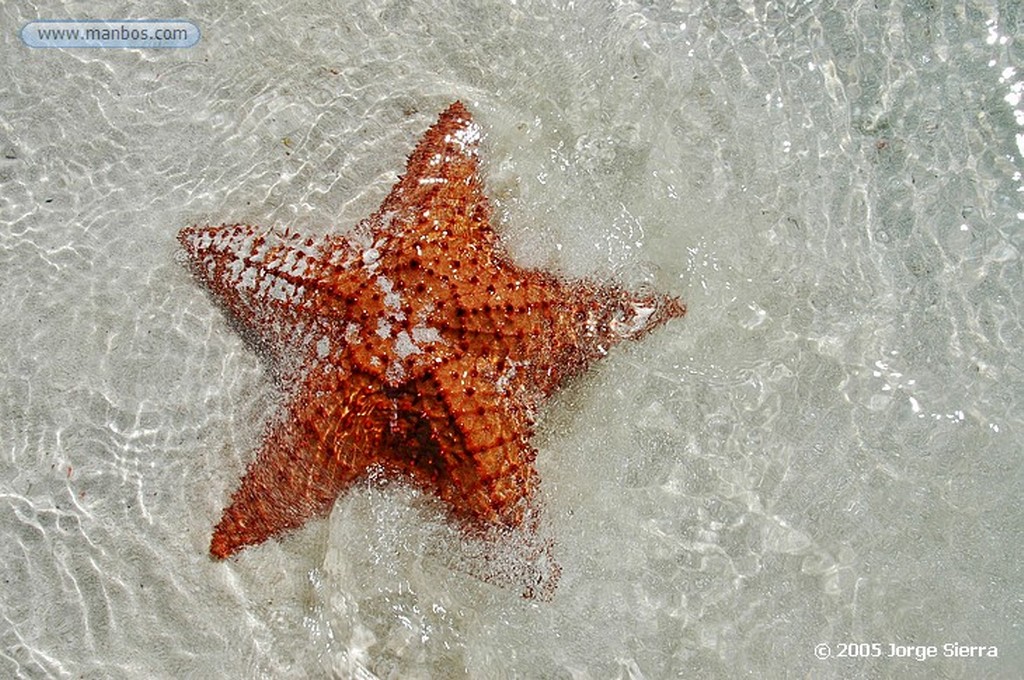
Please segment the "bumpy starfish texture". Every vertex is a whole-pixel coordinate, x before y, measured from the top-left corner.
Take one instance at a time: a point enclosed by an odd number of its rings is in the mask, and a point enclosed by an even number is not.
[[[409,157],[406,171],[375,214],[345,233],[313,238],[244,225],[192,226],[178,235],[194,275],[216,296],[245,335],[266,354],[285,393],[285,407],[267,428],[261,450],[247,470],[213,534],[210,552],[221,559],[327,513],[339,494],[374,467],[403,477],[439,497],[466,527],[520,527],[533,508],[538,484],[530,438],[536,410],[542,400],[620,341],[639,338],[673,317],[682,317],[686,309],[678,299],[650,292],[636,293],[587,281],[568,282],[546,272],[519,267],[508,259],[490,225],[490,213],[478,170],[479,127],[458,101],[442,113]]]

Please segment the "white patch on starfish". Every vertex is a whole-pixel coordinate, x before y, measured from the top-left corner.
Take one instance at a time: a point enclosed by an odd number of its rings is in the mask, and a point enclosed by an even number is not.
[[[655,311],[654,306],[631,303],[633,314],[628,320],[621,320],[613,319],[609,324],[610,329],[618,335],[622,337],[628,337],[638,332],[647,326],[649,320]]]
[[[389,364],[385,372],[385,377],[391,384],[397,384],[404,380],[406,374],[404,366],[398,362],[394,362]]]
[[[296,287],[290,282],[283,278],[279,277],[273,276],[273,284],[269,292],[270,297],[282,301],[296,301]]]
[[[476,145],[479,141],[481,137],[481,128],[474,121],[459,120],[464,126],[445,136],[445,142],[458,144],[462,153],[469,155],[476,155],[477,151]]]
[[[406,359],[408,356],[421,353],[422,351],[415,343],[408,333],[403,330],[398,333],[395,340],[393,348],[396,355],[402,360]]]
[[[246,267],[241,275],[240,282],[240,287],[243,289],[249,289],[254,287],[258,273],[256,269],[252,267]],[[242,262],[239,259],[238,262]]]
[[[375,265],[380,258],[380,254],[378,250],[371,247],[363,251],[362,258],[364,265],[369,266]]]
[[[497,388],[503,392],[507,391],[510,387],[511,381],[515,378],[520,362],[509,360],[507,369],[500,375],[499,375],[495,383]],[[521,362],[521,365],[525,365],[529,362]]]
[[[438,329],[431,327],[420,325],[412,328],[412,339],[417,343],[442,343],[443,339]]]
[[[242,272],[245,267],[245,263],[239,259],[233,259],[227,266],[228,272],[229,270],[231,280],[238,280]]]
[[[401,295],[394,291],[394,284],[386,277],[382,275],[377,277],[375,282],[377,286],[384,294],[384,303],[386,308],[393,312],[400,312],[402,305],[402,299]],[[399,313],[395,315],[398,320],[404,320],[404,314]]]

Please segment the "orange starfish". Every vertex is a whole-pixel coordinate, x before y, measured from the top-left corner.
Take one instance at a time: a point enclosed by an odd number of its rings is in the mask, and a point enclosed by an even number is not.
[[[374,466],[399,474],[438,496],[467,527],[521,526],[530,509],[538,483],[530,437],[537,405],[569,377],[579,373],[620,341],[640,337],[671,318],[684,316],[685,307],[678,299],[651,293],[633,293],[588,281],[568,282],[548,273],[519,267],[508,259],[490,225],[490,212],[478,170],[479,127],[458,101],[441,114],[410,156],[406,171],[375,214],[346,233],[316,239],[240,225],[185,227],[178,236],[195,275],[221,302],[246,335],[267,355],[286,394],[286,406],[267,428],[262,449],[248,469],[213,534],[210,552],[220,559],[327,513],[338,495]]]

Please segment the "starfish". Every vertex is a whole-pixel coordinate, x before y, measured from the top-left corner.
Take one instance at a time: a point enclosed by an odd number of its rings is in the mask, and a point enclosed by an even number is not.
[[[339,494],[373,469],[400,476],[438,497],[465,527],[521,527],[530,515],[539,483],[530,438],[538,406],[561,385],[621,341],[638,338],[686,311],[679,299],[651,292],[632,292],[587,280],[568,281],[543,271],[519,267],[509,259],[490,223],[490,213],[479,170],[480,128],[459,101],[442,113],[410,155],[406,170],[374,214],[346,232],[314,238],[240,224],[186,227],[178,236],[193,274],[219,301],[241,332],[268,360],[284,394],[283,407],[267,426],[260,450],[248,468],[212,536],[210,553],[220,560],[328,513]]]

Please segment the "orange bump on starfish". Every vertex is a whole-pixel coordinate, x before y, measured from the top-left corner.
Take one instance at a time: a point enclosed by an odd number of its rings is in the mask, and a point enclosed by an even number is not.
[[[477,166],[481,129],[459,101],[442,113],[411,154],[406,171],[375,214],[346,232],[317,238],[241,225],[191,226],[178,235],[195,276],[216,296],[245,334],[267,355],[287,397],[283,409],[268,425],[260,452],[247,470],[213,534],[210,552],[220,559],[328,513],[337,496],[374,466],[403,476],[440,499],[468,527],[521,526],[532,507],[538,484],[530,438],[536,410],[542,400],[620,341],[637,338],[686,311],[679,299],[584,281],[566,281],[546,272],[519,267],[509,260],[490,224],[490,212]]]

